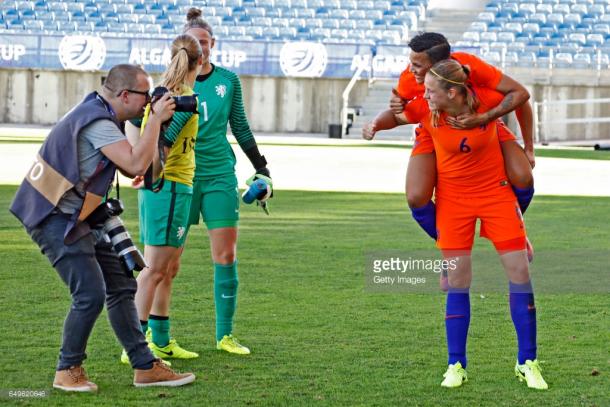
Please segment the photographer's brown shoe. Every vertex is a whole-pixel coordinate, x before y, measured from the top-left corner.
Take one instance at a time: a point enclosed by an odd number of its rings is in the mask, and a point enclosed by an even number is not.
[[[172,387],[181,386],[193,382],[196,376],[192,373],[177,373],[163,363],[161,359],[156,359],[153,363],[153,367],[147,370],[141,369],[134,369],[134,386],[138,387],[161,386],[168,386]]]
[[[56,371],[53,387],[59,389],[66,391],[83,392],[95,392],[99,389],[96,384],[89,381],[83,366],[73,366],[67,369]]]

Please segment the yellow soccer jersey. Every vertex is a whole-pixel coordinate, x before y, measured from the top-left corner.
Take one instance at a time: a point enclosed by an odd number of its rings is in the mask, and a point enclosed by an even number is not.
[[[186,112],[176,112],[173,117],[170,125],[164,135],[163,141],[170,149],[166,159],[164,174],[166,179],[187,185],[192,186],[195,169],[195,155],[194,148],[198,130],[198,115]],[[192,95],[195,92],[189,87],[184,85],[180,96]],[[150,112],[150,104],[146,109],[142,123],[141,129],[144,129],[146,123]]]

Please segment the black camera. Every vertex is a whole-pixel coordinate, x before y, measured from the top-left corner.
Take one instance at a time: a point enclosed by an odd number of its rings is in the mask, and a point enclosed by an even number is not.
[[[109,237],[114,250],[118,255],[121,262],[125,270],[130,273],[134,270],[140,271],[147,266],[145,261],[139,250],[134,244],[122,221],[119,216],[124,210],[123,203],[117,199],[111,198],[100,205],[87,217],[86,222],[92,227],[98,227],[102,226],[104,231]]]
[[[175,103],[175,112],[189,112],[194,114],[198,114],[198,105],[197,98],[198,94],[192,94],[194,95],[182,96],[172,96]],[[152,103],[170,91],[167,88],[160,86],[154,89],[152,93]]]

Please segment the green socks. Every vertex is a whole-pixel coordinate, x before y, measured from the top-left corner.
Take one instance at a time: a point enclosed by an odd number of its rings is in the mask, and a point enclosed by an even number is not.
[[[232,329],[233,317],[235,312],[238,283],[237,270],[237,261],[229,265],[214,264],[214,293],[216,313],[216,337],[217,341],[221,340],[224,336],[232,333]]]
[[[141,329],[145,336],[146,334],[146,333],[148,329],[148,321],[146,321],[140,320],[141,328]]]
[[[170,325],[169,316],[157,316],[150,314],[148,324],[152,331],[152,339],[153,343],[159,347],[164,347],[168,345],[170,340]]]

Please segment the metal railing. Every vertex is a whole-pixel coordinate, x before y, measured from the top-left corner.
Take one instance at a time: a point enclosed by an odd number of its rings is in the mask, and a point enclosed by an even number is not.
[[[352,90],[358,80],[359,80],[362,73],[365,69],[364,64],[360,64],[356,70],[353,76],[343,92],[342,96],[343,102],[341,113],[341,137],[344,138],[347,133],[348,117],[348,113],[349,97]]]
[[[581,105],[585,104],[589,105],[604,104],[610,103],[610,98],[602,98],[598,99],[582,99],[560,100],[544,100],[540,102],[534,102],[534,121],[536,138],[535,142],[542,143],[547,142],[546,125],[550,124],[554,125],[563,124],[567,125],[578,124],[591,124],[610,123],[610,117],[593,117],[571,118],[556,118],[558,117],[549,118],[549,107],[554,106],[558,106]]]

